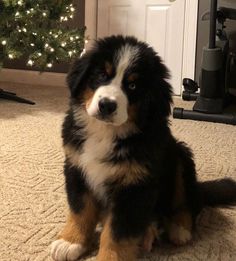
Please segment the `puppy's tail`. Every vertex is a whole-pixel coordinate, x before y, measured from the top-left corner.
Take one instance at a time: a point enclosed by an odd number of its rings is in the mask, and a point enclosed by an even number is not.
[[[220,207],[225,207],[236,206],[236,182],[233,180],[229,178],[225,178],[221,179],[213,180],[211,181],[199,182],[199,188],[201,196],[202,196],[203,206]]]

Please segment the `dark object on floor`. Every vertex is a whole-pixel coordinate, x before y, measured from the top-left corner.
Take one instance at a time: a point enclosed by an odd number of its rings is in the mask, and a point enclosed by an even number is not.
[[[32,105],[35,105],[35,102],[19,97],[14,93],[6,91],[5,91],[2,89],[0,89],[0,99],[6,99],[15,101],[20,103],[24,103]]]
[[[232,64],[236,64],[234,55],[230,53],[229,46],[229,40],[224,29],[225,27],[224,22],[228,19],[236,20],[236,9],[220,7],[217,12],[217,0],[211,0],[210,19],[210,23],[209,46],[203,48],[201,71],[199,82],[200,93],[197,93],[198,88],[198,84],[194,81],[190,79],[184,79],[183,81],[184,89],[182,97],[185,100],[196,100],[192,110],[185,110],[182,108],[174,108],[173,114],[173,118],[188,119],[223,123],[236,125],[236,112],[232,113],[226,113],[224,109],[236,100],[230,92],[229,85],[230,87],[230,77]],[[207,13],[202,16],[203,21],[207,19],[208,15]],[[216,42],[216,36],[218,39]]]

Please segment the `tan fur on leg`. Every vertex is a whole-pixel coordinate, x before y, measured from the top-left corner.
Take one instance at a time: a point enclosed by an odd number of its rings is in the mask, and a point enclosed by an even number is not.
[[[97,261],[135,261],[136,259],[137,254],[138,250],[138,243],[139,239],[130,239],[117,241],[113,238],[111,230],[111,218],[109,217],[106,221],[101,235],[99,252],[97,257]]]
[[[181,245],[185,244],[191,240],[192,236],[192,219],[191,214],[187,211],[181,211],[172,217],[169,226],[168,224],[168,228],[169,238],[171,242],[177,245]]]
[[[172,205],[173,211],[177,212],[168,220],[167,221],[166,225],[168,232],[170,241],[175,244],[178,245],[182,245],[186,243],[191,240],[192,236],[191,231],[192,233],[192,218],[191,213],[187,210],[186,205],[186,194],[183,175],[183,169],[181,165],[179,165],[178,168],[176,175],[175,186],[175,190]]]
[[[68,217],[67,222],[64,228],[61,232],[58,237],[66,240],[72,243],[76,243],[78,242],[83,244],[87,244],[90,241],[92,233],[93,233],[98,220],[98,211],[94,201],[92,197],[88,195],[86,195],[84,199],[85,203],[85,207],[84,208],[81,212],[77,214],[72,212],[73,211],[70,212]]]
[[[143,239],[142,245],[144,250],[148,252],[151,252],[153,243],[158,236],[158,234],[157,225],[154,223],[152,223],[147,229]]]
[[[90,246],[91,241],[95,227],[97,223],[98,215],[98,210],[95,203],[93,199],[90,195],[84,195],[84,203],[85,205],[83,210],[78,214],[74,213],[71,211],[67,220],[67,222],[64,228],[58,237],[58,240],[54,241],[51,246],[51,255],[54,260],[68,261],[72,261],[77,260],[80,256],[84,254]]]

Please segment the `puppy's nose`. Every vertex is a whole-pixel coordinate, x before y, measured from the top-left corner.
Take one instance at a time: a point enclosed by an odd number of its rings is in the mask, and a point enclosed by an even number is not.
[[[113,113],[117,109],[117,105],[116,101],[108,99],[109,98],[103,98],[99,101],[98,108],[99,106],[99,110],[103,117],[104,116],[108,116]]]

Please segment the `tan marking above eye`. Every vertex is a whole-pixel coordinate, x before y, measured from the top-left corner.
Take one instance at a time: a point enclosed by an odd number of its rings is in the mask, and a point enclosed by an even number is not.
[[[113,69],[113,67],[111,63],[107,61],[105,63],[105,69],[108,76],[111,76]]]
[[[134,105],[129,105],[128,108],[128,118],[130,122],[131,120],[131,122],[136,120],[138,112],[138,104],[132,104]]]
[[[128,79],[127,77],[128,82],[135,82],[133,81],[137,80],[139,75],[136,73],[131,73],[128,77]]]

